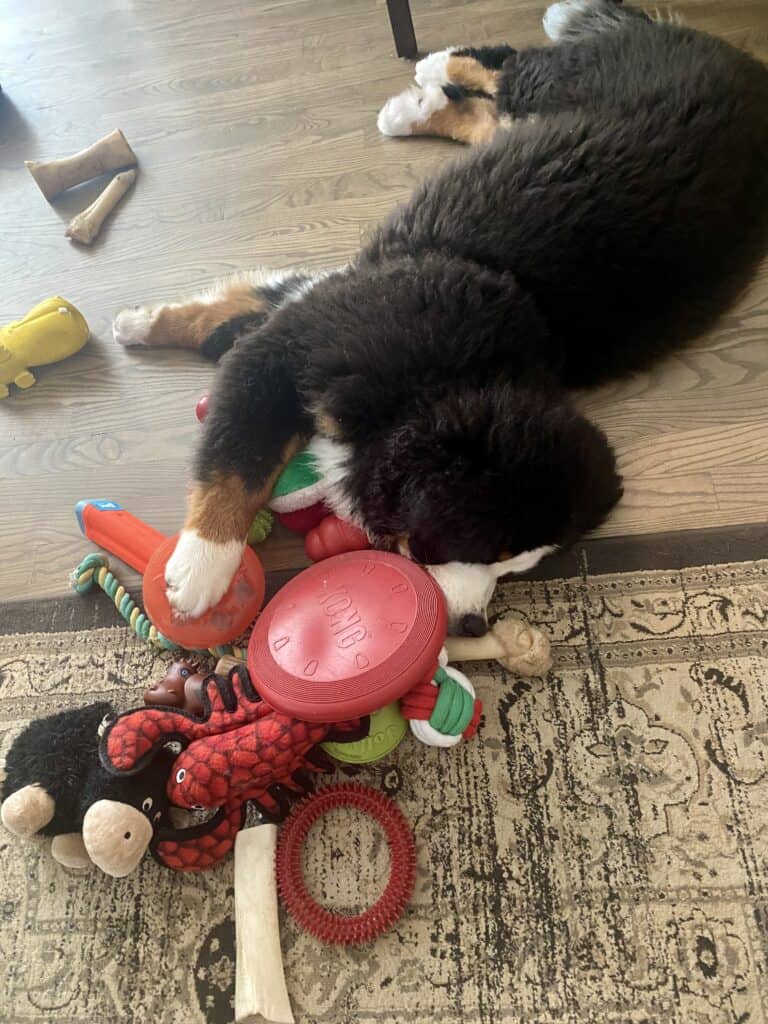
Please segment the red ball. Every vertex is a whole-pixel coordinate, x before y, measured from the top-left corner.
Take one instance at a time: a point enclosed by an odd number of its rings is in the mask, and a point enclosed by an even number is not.
[[[279,522],[292,531],[303,534],[317,526],[323,519],[330,515],[330,511],[323,501],[319,501],[305,508],[298,509],[292,512],[275,513]]]
[[[208,413],[209,400],[210,396],[207,394],[202,395],[196,404],[195,411],[196,417],[200,423],[204,421]]]

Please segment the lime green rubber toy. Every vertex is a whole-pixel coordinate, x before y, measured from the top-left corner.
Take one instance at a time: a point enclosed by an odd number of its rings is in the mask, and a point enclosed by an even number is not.
[[[89,338],[89,328],[84,318],[77,308],[58,295],[38,304],[25,317],[0,329],[0,399],[9,396],[9,385],[14,384],[23,390],[30,387],[36,382],[30,368],[58,362],[79,351]]]
[[[371,713],[369,735],[360,741],[352,742],[327,742],[322,744],[323,749],[337,760],[352,764],[367,764],[381,759],[393,751],[403,739],[408,729],[408,723],[400,713],[397,701]]]

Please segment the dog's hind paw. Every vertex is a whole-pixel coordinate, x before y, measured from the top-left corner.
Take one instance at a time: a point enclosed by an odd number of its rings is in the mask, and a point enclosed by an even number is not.
[[[377,124],[379,131],[385,136],[407,136],[424,127],[433,114],[447,105],[449,100],[440,86],[429,86],[424,89],[412,87],[389,99],[378,115]]]
[[[443,50],[431,53],[416,63],[414,71],[416,83],[422,87],[429,85],[441,86],[451,83],[447,71],[447,66],[450,56],[457,51],[458,47],[449,47]]]
[[[157,318],[159,310],[145,307],[137,307],[123,310],[115,317],[112,327],[114,340],[119,344],[125,347],[147,345],[151,344],[151,336],[152,328]]]

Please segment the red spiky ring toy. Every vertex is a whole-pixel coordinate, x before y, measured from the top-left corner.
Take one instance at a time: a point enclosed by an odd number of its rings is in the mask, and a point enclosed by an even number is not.
[[[276,868],[278,889],[283,903],[299,925],[324,942],[341,945],[355,945],[367,943],[392,927],[405,910],[415,885],[416,859],[415,841],[408,823],[395,802],[380,792],[358,784],[347,783],[323,788],[297,805],[282,826],[279,834],[276,858]],[[304,880],[302,861],[304,845],[312,825],[328,812],[343,807],[350,807],[374,819],[382,829],[390,852],[390,868],[388,882],[378,900],[364,912],[351,916],[334,913],[321,905],[310,895]]]

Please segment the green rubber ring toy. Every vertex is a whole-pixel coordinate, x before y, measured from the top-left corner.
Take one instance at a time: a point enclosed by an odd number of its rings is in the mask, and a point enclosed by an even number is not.
[[[394,702],[371,714],[369,733],[364,739],[350,743],[336,742],[323,743],[322,748],[336,760],[351,764],[368,764],[379,760],[391,753],[403,739],[408,729],[408,724],[401,714],[398,702]]]

